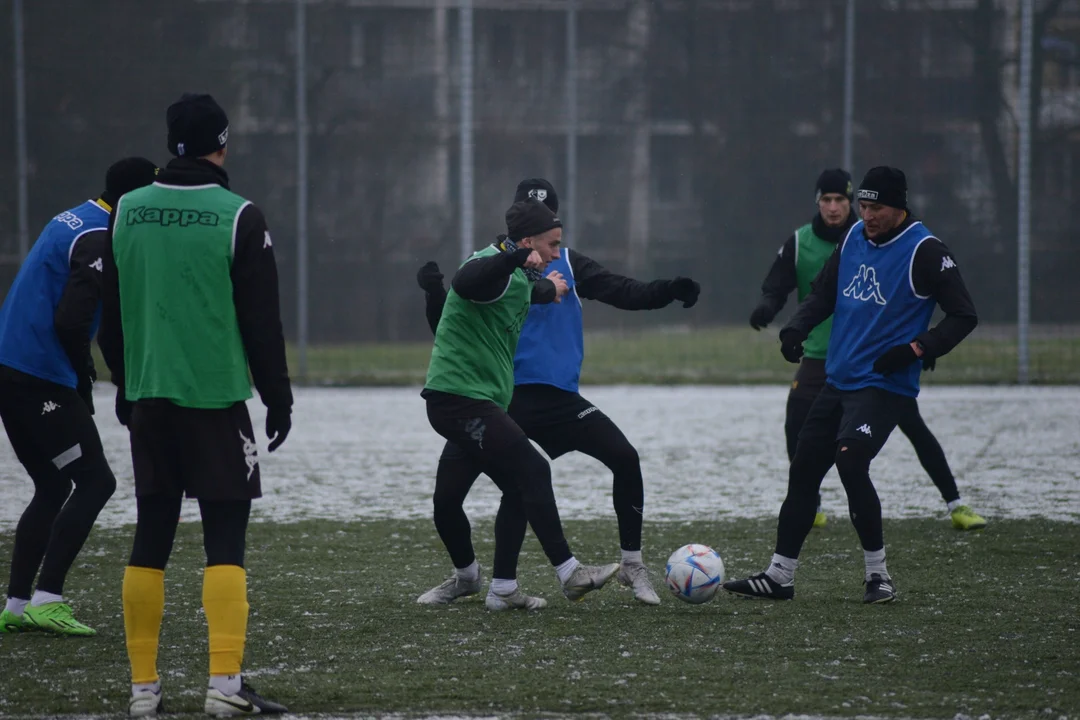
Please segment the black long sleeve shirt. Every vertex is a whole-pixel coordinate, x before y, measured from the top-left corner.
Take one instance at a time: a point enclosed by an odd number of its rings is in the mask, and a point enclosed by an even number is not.
[[[673,302],[667,279],[644,282],[613,273],[594,260],[570,249],[568,255],[578,297],[599,301],[623,310],[639,310],[660,309]],[[459,288],[462,272],[479,260],[464,265],[451,283],[455,291],[467,299],[490,299],[497,296],[505,287],[511,267],[506,276],[497,275],[492,263],[487,264],[489,269],[475,267],[466,277],[466,292],[477,292],[468,286],[468,282],[486,282],[482,298],[468,297]],[[445,289],[427,293],[425,308],[426,317],[433,334],[437,328],[446,298]],[[475,280],[479,277],[485,278],[488,272],[494,279]],[[497,256],[480,260],[492,260]],[[509,254],[502,254],[506,257],[514,257]]]
[[[760,303],[770,307],[774,317],[782,310],[790,294],[798,289],[796,258],[796,237],[794,233],[783,244],[762,284]],[[835,244],[841,242],[858,219],[852,211],[844,225],[835,228],[827,226],[822,219],[820,213],[815,214],[811,222],[814,232],[819,238]]]
[[[910,340],[919,342],[924,346],[925,355],[931,358],[941,357],[956,347],[976,326],[978,321],[975,307],[951,252],[943,242],[935,239],[921,244],[916,252],[911,272],[914,289],[919,295],[933,298],[946,315],[936,326]],[[840,245],[812,283],[812,291],[799,306],[798,310],[780,333],[792,328],[806,335],[834,312],[839,284]],[[899,227],[881,237],[875,239],[876,244],[884,244],[906,230],[916,219],[909,216]]]
[[[70,273],[54,315],[54,327],[61,345],[81,383],[94,376],[91,348],[93,322],[102,296],[102,282],[103,260],[107,239],[107,230],[88,232],[77,239],[70,253]]]
[[[265,406],[275,408],[290,408],[293,402],[285,351],[285,343],[280,316],[278,278],[272,243],[263,213],[253,204],[249,204],[241,212],[237,221],[231,276],[238,325],[254,384]],[[120,310],[119,282],[112,245],[113,215],[107,236],[103,256],[103,315],[98,342],[116,385],[123,389],[124,367],[123,338]],[[207,161],[181,158],[172,161],[157,179],[163,184],[191,186],[215,183],[228,188],[228,177],[223,169]]]

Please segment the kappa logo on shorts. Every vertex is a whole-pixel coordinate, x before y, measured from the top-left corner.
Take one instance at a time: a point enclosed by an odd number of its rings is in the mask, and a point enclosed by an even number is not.
[[[248,470],[247,479],[250,480],[255,469],[258,463],[257,450],[257,445],[253,440],[246,437],[242,431],[238,431],[243,443],[243,450]]]
[[[865,434],[870,437],[872,437],[872,432],[870,427],[868,424],[864,424],[856,430]]]
[[[480,449],[482,449],[483,436],[486,429],[486,425],[481,418],[475,418],[465,422],[464,427],[465,431],[469,434],[471,438],[477,442]]]
[[[584,410],[577,415],[577,419],[582,419],[594,412],[595,412],[599,409],[594,406],[590,406],[590,407]]]
[[[43,409],[41,415],[44,415],[58,409],[61,407],[59,404],[52,401],[46,401],[43,406]]]

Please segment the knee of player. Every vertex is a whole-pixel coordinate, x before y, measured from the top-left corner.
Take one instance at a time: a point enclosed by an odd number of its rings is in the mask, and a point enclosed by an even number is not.
[[[857,443],[842,441],[838,445],[834,460],[837,471],[842,477],[851,473],[864,473],[868,471],[873,456],[868,450]]]
[[[635,470],[640,467],[640,455],[634,446],[627,441],[620,448],[615,459],[615,469],[628,469]]]

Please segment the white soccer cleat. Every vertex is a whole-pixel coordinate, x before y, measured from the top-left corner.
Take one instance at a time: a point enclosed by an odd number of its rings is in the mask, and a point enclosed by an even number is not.
[[[620,564],[610,564],[601,566],[593,566],[579,565],[574,571],[568,580],[563,585],[563,592],[566,598],[572,601],[579,601],[588,593],[602,588],[620,569]]]
[[[515,589],[510,595],[502,595],[489,591],[485,601],[486,606],[490,611],[524,610],[532,611],[541,609],[547,606],[546,600],[536,597],[524,595],[519,589]]]
[[[157,716],[159,712],[164,712],[163,697],[161,691],[155,692],[151,690],[141,690],[133,693],[129,703],[129,717],[153,717]]]
[[[250,685],[243,681],[240,691],[235,694],[226,694],[212,687],[207,690],[204,708],[206,714],[217,717],[229,717],[268,714],[274,715],[288,712],[286,707],[261,697]]]
[[[634,597],[639,601],[648,605],[660,605],[660,599],[650,581],[647,568],[644,564],[636,563],[623,563],[618,571],[617,579],[620,584],[633,589]]]
[[[477,594],[481,589],[481,578],[479,572],[476,580],[463,580],[455,574],[439,585],[422,594],[417,600],[417,604],[432,605],[449,604],[459,598]]]

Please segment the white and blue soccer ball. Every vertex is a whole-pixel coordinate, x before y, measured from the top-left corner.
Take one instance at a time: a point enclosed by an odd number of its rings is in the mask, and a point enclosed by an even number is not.
[[[694,604],[706,603],[715,596],[724,578],[724,564],[719,554],[710,547],[702,544],[688,544],[676,550],[667,560],[665,582],[671,593],[683,601]]]

